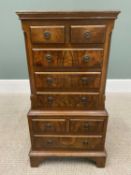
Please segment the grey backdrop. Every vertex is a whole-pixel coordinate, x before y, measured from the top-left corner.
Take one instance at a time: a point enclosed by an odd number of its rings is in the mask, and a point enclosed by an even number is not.
[[[112,38],[111,52],[110,57],[108,73],[108,78],[116,79],[116,78],[120,79],[124,79],[131,78],[131,1],[129,0],[70,0],[0,0],[0,79],[24,79],[28,78],[24,42],[23,34],[21,30],[21,26],[17,16],[16,17],[15,11],[22,10],[83,10],[117,10],[117,9],[122,11],[117,20],[115,26],[114,32]]]

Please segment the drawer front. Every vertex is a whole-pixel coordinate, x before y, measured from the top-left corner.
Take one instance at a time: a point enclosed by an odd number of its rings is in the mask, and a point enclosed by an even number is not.
[[[74,95],[70,94],[63,93],[61,94],[55,94],[51,93],[49,94],[45,93],[47,94],[38,95],[34,97],[32,97],[32,108],[35,109],[41,109],[58,110],[66,109],[69,110],[95,110],[100,108],[98,104],[99,99],[99,95],[91,95],[83,94],[85,95],[72,94]]]
[[[33,133],[38,134],[61,134],[66,132],[66,123],[65,119],[40,119],[34,118],[36,119],[32,119],[32,127]]]
[[[70,133],[73,134],[94,134],[99,135],[97,134],[102,134],[104,127],[104,119],[100,119],[96,118],[97,119],[70,119]]]
[[[50,43],[64,43],[65,41],[65,39],[64,26],[32,26],[30,27],[31,31],[31,35],[32,43],[47,43],[45,44]]]
[[[104,25],[86,25],[84,26],[71,26],[71,43],[103,43],[105,42],[106,26]]]
[[[103,49],[91,49],[85,50],[81,49],[73,50],[57,50],[59,49],[53,50],[44,50],[34,49],[33,52],[33,62],[35,71],[58,71],[62,70],[67,71],[78,71],[79,68],[79,71],[100,71],[102,67],[103,59]]]
[[[44,137],[38,136],[40,137],[34,137],[34,142],[33,149],[48,149],[46,150],[51,149],[64,149],[81,150],[79,149],[86,150],[101,150],[102,148],[102,137],[49,137],[49,136]]]
[[[100,73],[80,73],[70,73],[58,72],[55,72],[51,73],[36,73],[35,76],[35,80],[36,90],[39,91],[48,91],[46,92],[55,91],[91,91],[99,91],[100,81]]]

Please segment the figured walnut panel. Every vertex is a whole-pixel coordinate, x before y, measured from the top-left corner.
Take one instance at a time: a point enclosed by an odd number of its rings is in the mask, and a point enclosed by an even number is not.
[[[40,135],[33,138],[34,140],[33,148],[37,150],[44,150],[44,149],[48,150],[52,149],[56,149],[63,150],[61,149],[70,150],[102,150],[102,137],[71,137],[55,137],[49,136],[45,137],[43,136],[41,137]]]
[[[65,38],[64,27],[65,26],[32,26],[30,27],[31,31],[31,39],[33,43],[64,43]]]
[[[75,91],[86,91],[84,92],[91,91],[99,91],[100,83],[101,74],[99,73],[94,74],[88,73],[73,73],[67,72],[69,73],[59,72],[54,72],[52,73],[35,73],[35,79],[36,91],[48,91],[46,92],[55,91],[68,91],[72,92],[72,88],[74,92]]]
[[[89,118],[83,119],[70,119],[70,133],[73,134],[78,134],[78,135],[82,134],[86,135],[90,134],[94,134],[98,135],[103,133],[104,129],[104,119],[100,119],[97,117],[94,119],[95,118],[91,119],[92,118],[88,119]]]
[[[32,98],[32,109],[50,110],[95,110],[100,109],[99,102],[99,95],[91,95],[83,94],[85,95],[79,94],[65,94],[67,95],[61,94],[55,94],[49,93],[51,94],[47,94],[37,95],[33,97]]]
[[[33,49],[33,59],[34,67],[35,71],[50,71],[52,70],[57,71],[61,70],[68,71],[100,71],[102,67],[103,59],[103,49],[78,49],[68,50],[54,49],[56,50],[46,49],[43,50],[39,49]]]
[[[79,26],[75,25],[77,26],[71,26],[71,43],[103,43],[105,42],[106,26],[107,25],[87,25]]]
[[[43,119],[36,118],[31,120],[32,124],[32,129],[34,134],[62,134],[63,132],[63,135],[66,131],[66,120],[64,119],[47,119],[43,118]]]

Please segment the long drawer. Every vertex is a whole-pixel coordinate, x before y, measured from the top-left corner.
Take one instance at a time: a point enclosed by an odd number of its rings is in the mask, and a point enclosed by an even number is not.
[[[62,93],[42,93],[31,97],[32,101],[32,109],[51,110],[96,110],[101,109],[101,106],[99,104],[99,94],[97,93],[90,94],[84,93],[68,93],[64,92]]]
[[[70,91],[71,93],[72,89],[74,91],[86,91],[84,92],[93,91],[99,91],[100,85],[101,72],[100,74],[99,72],[93,73],[95,72],[91,73],[83,72],[85,73],[79,72],[74,73],[70,72],[53,72],[41,73],[37,72],[36,74],[35,72],[35,81],[36,91],[44,91],[48,92],[53,91],[60,91],[58,92],[65,91]]]
[[[101,71],[103,60],[103,55],[104,53],[102,48],[96,49],[50,49],[46,48],[48,49],[34,49],[32,50],[33,56],[33,60],[34,70],[37,71],[78,71]]]
[[[92,137],[80,136],[81,137],[75,136],[77,137],[73,136],[69,137],[65,136],[64,137],[62,136],[56,137],[58,136],[51,137],[53,136],[45,136],[35,135],[37,136],[33,137],[33,146],[32,144],[33,149],[38,150],[45,150],[56,149],[63,150],[61,149],[76,150],[99,150],[103,149],[103,141],[102,136],[96,136]]]

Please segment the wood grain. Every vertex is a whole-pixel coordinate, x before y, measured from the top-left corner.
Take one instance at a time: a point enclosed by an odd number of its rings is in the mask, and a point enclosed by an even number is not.
[[[103,43],[105,42],[106,26],[104,25],[84,25],[82,26],[71,26],[71,43]]]
[[[103,60],[103,49],[99,48],[101,49],[43,49],[37,48],[39,49],[34,48],[36,49],[33,49],[33,59],[34,67],[35,71],[57,71],[61,70],[68,71],[78,71],[76,70],[83,71],[101,71]],[[50,55],[51,59],[50,60],[45,57],[48,55]]]
[[[27,116],[28,119],[31,143],[31,150],[29,154],[31,166],[36,168],[46,157],[86,157],[95,162],[98,167],[105,167],[106,158],[105,145],[106,132],[108,119],[108,114],[105,108],[105,89],[110,46],[111,40],[111,35],[114,25],[115,20],[120,12],[116,11],[68,11],[62,12],[54,11],[50,12],[34,11],[19,11],[17,14],[21,21],[25,39],[26,50],[31,92],[31,108]]]
[[[51,150],[49,149],[58,150],[93,150],[98,150],[96,151],[102,150],[102,140],[101,136],[88,137],[86,136],[74,137],[76,136],[69,137],[69,136],[64,137],[62,136],[56,137],[48,136],[34,135],[34,141],[33,148],[36,150]]]
[[[64,30],[64,26],[31,26],[30,28],[31,32],[31,36],[33,44],[34,43],[47,43],[45,44],[50,43],[64,43],[65,34]],[[47,34],[49,35],[46,35]]]
[[[97,92],[99,91],[101,74],[99,73],[90,73],[72,72],[73,73],[69,72],[50,72],[44,73],[36,72],[35,75],[35,79],[36,91],[43,91],[47,92],[54,91],[68,91],[72,92],[72,89],[77,92],[78,91],[82,91],[87,92],[91,91],[92,92],[97,91]]]

